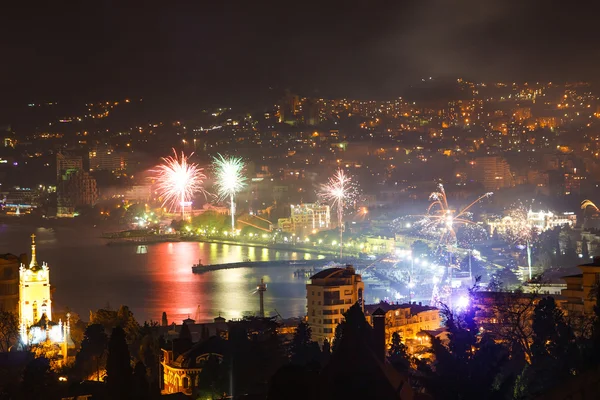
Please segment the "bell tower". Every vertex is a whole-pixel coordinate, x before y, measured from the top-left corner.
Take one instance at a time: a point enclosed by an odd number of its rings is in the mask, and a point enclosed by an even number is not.
[[[52,321],[49,274],[49,267],[44,261],[41,266],[37,263],[36,252],[35,235],[31,234],[31,259],[28,266],[22,263],[20,267],[19,302],[19,317],[22,325],[28,327],[38,322],[42,317],[45,314],[48,321]]]

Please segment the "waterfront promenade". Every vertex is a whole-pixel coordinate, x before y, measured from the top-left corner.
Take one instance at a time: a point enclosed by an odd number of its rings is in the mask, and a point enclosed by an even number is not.
[[[273,250],[292,251],[327,256],[334,256],[339,255],[339,250],[328,246],[309,245],[303,244],[279,243],[268,243],[259,241],[239,240],[212,237],[170,234],[168,235],[149,235],[135,234],[127,235],[123,232],[103,234],[102,238],[108,240],[106,244],[110,246],[127,245],[148,245],[157,243],[174,242],[198,242],[224,244],[243,246],[248,246],[260,248],[265,248]],[[355,258],[359,258],[359,252],[344,248],[344,256]],[[130,233],[136,231],[126,231]]]

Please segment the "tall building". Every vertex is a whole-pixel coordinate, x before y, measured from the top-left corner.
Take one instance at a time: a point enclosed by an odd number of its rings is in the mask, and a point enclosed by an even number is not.
[[[96,202],[98,198],[98,193],[96,185],[96,180],[87,172],[83,170],[82,156],[75,156],[62,153],[57,153],[56,157],[57,171],[57,217],[71,217],[75,215],[75,208],[85,206],[93,206]]]
[[[343,313],[356,303],[363,305],[364,283],[360,275],[356,274],[352,265],[344,268],[329,268],[319,272],[310,278],[310,283],[306,284],[307,296],[308,322],[312,329],[312,339],[322,344],[326,338],[331,343],[333,339],[336,327],[343,319]]]
[[[296,124],[296,115],[298,111],[299,107],[299,97],[290,93],[289,91],[286,91],[285,95],[280,102],[279,111],[279,122],[281,123]]]
[[[313,126],[320,124],[320,116],[319,105],[315,99],[310,98],[306,99],[303,106],[304,122],[306,125]]]
[[[76,207],[87,205],[93,205],[97,199],[96,180],[84,171],[82,157],[59,152],[56,156],[57,176],[57,216],[62,217],[73,217]]]
[[[581,270],[580,274],[565,276],[562,279],[567,283],[567,288],[561,291],[561,295],[568,300],[562,305],[568,313],[575,316],[580,315],[592,316],[594,313],[594,307],[596,302],[595,298],[592,294],[594,289],[600,281],[600,257],[594,257],[593,263],[582,264],[577,267]]]
[[[44,262],[41,266],[37,263],[36,254],[35,234],[32,234],[31,255],[31,259],[29,265],[21,264],[20,269],[19,294],[19,314],[21,323],[28,327],[37,323],[44,314],[49,321],[52,316],[49,275],[48,265]]]
[[[73,346],[70,336],[70,323],[68,314],[65,323],[52,321],[52,305],[50,280],[48,263],[43,262],[39,266],[36,254],[35,234],[31,234],[31,258],[28,265],[22,263],[19,269],[19,305],[20,339],[23,345],[44,343],[49,345],[44,347],[45,357],[57,362],[59,366],[68,362],[68,348]]]
[[[0,311],[8,311],[17,313],[19,308],[19,269],[20,265],[25,259],[24,254],[20,257],[12,254],[0,254]]]
[[[64,175],[69,171],[78,171],[83,170],[83,161],[81,156],[77,156],[71,155],[64,153],[60,152],[56,154],[57,180],[60,181]]]
[[[472,164],[473,168],[471,174],[477,181],[481,182],[487,191],[492,191],[515,186],[508,162],[503,157],[493,156],[488,157],[482,157],[476,158]]]
[[[104,170],[112,172],[126,170],[127,162],[126,154],[115,152],[112,148],[104,147],[100,147],[89,151],[90,171]]]

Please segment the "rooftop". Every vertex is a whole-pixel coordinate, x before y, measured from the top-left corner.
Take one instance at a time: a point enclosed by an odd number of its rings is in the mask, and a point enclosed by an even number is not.
[[[316,279],[339,278],[347,278],[356,275],[355,271],[353,267],[348,265],[346,268],[331,268],[325,269],[321,271],[310,277],[310,279]]]
[[[364,307],[365,311],[365,315],[372,315],[379,307],[386,313],[390,311],[402,309],[406,309],[410,308],[411,315],[414,315],[424,311],[437,310],[437,308],[425,305],[402,303],[404,304],[395,303],[379,302],[381,303],[365,305]]]

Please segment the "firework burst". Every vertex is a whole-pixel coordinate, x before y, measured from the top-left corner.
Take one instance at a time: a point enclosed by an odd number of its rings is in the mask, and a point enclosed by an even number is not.
[[[340,230],[340,259],[343,257],[343,232],[344,228],[343,223],[344,210],[352,204],[356,198],[357,194],[357,187],[351,179],[342,169],[338,169],[334,175],[329,180],[326,184],[322,185],[318,195],[321,199],[329,204],[331,208],[336,210],[338,226]]]
[[[492,192],[485,193],[460,211],[457,212],[449,207],[445,191],[443,184],[438,184],[438,191],[432,192],[429,198],[431,202],[427,210],[427,213],[419,223],[423,231],[430,236],[435,236],[439,237],[440,245],[453,246],[457,246],[457,238],[455,228],[456,225],[470,225],[474,223],[471,218],[470,208],[483,199],[492,195]]]
[[[231,219],[232,233],[235,229],[235,212],[236,208],[235,203],[235,195],[245,188],[247,179],[243,174],[245,164],[242,158],[236,157],[224,157],[219,154],[213,159],[213,166],[215,173],[217,192],[217,196],[221,201],[229,198],[230,204]]]
[[[182,218],[185,218],[185,208],[186,204],[190,203],[196,193],[200,192],[206,193],[203,187],[203,184],[206,177],[202,169],[197,164],[189,162],[189,158],[182,152],[179,157],[174,148],[172,156],[162,158],[163,163],[156,166],[152,171],[157,182],[157,189],[159,196],[162,200],[162,207],[168,206],[170,211],[175,210],[179,206],[182,214]]]
[[[522,207],[517,207],[508,211],[506,218],[506,228],[505,233],[506,237],[514,243],[523,245],[532,241],[534,234],[534,228],[528,220],[528,211]]]
[[[535,229],[528,219],[528,212],[524,207],[520,206],[509,210],[505,218],[506,224],[505,236],[514,243],[523,246],[525,246],[527,254],[528,275],[530,280],[532,279],[531,245],[533,239],[535,234]]]

